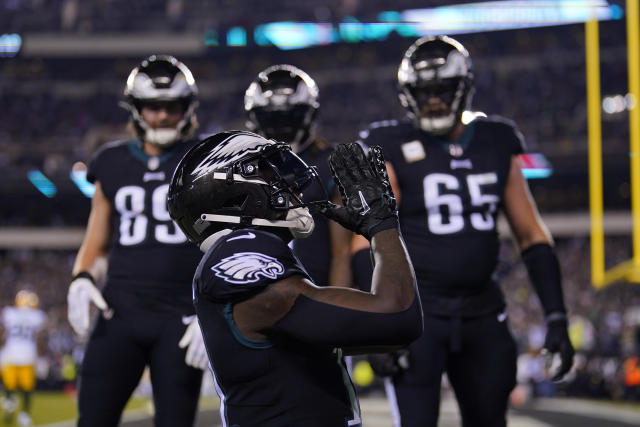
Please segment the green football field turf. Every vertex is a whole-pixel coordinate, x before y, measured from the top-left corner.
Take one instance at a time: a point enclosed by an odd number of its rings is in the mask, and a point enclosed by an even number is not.
[[[42,425],[62,421],[74,419],[77,415],[77,409],[75,395],[66,394],[61,392],[36,392],[32,397],[32,405],[30,414],[35,425]],[[142,408],[148,404],[148,399],[134,398],[127,404],[127,410],[138,409]],[[12,423],[1,425],[5,426],[15,426],[15,415]],[[4,421],[4,412],[0,422]]]
[[[34,425],[44,425],[63,421],[74,420],[77,416],[76,397],[72,394],[66,394],[62,392],[36,392],[32,397],[32,402],[31,415]],[[138,398],[134,397],[128,403],[125,411],[143,410],[149,407],[150,403],[149,399],[145,398]],[[206,397],[201,400],[201,407],[207,407],[212,406],[217,404],[217,398]],[[3,424],[4,418],[4,413],[0,419],[0,427],[11,427],[15,426],[15,414],[10,424]]]

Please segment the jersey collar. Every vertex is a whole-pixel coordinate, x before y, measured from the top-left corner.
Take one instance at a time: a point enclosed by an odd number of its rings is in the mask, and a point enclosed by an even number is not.
[[[158,166],[164,162],[167,159],[172,156],[174,152],[178,149],[182,142],[177,143],[168,149],[158,156],[151,156],[146,153],[142,148],[140,142],[136,140],[130,140],[127,145],[129,150],[135,158],[142,162],[148,169],[158,169],[149,167],[151,159],[156,158]]]
[[[466,151],[472,140],[474,135],[475,129],[475,123],[471,122],[465,127],[464,131],[459,140],[455,141],[449,141],[427,133],[428,137],[432,139],[438,143],[445,151],[449,152],[451,144],[454,144],[460,147],[464,151]]]

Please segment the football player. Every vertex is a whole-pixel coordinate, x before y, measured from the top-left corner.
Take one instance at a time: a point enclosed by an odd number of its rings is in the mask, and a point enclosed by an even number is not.
[[[504,298],[493,276],[498,260],[499,239],[496,227],[498,210],[505,213],[545,313],[547,328],[545,348],[549,352],[559,352],[563,364],[554,379],[561,379],[571,367],[574,352],[569,340],[559,265],[550,235],[540,218],[516,158],[524,149],[522,135],[511,121],[497,117],[479,117],[469,123],[462,122],[462,113],[469,109],[473,91],[473,71],[468,52],[457,40],[444,36],[420,38],[405,52],[398,71],[399,97],[408,114],[408,120],[377,123],[361,134],[361,143],[381,146],[388,161],[389,176],[398,199],[400,224],[416,273],[425,316],[425,334],[405,351],[371,359],[379,373],[392,376],[392,385],[387,379],[388,395],[400,412],[396,426],[437,426],[442,373],[446,373],[455,392],[465,426],[504,427],[508,398],[516,379],[516,345],[507,325]],[[365,265],[369,252],[364,249],[354,257],[354,264]]]
[[[171,183],[168,198],[169,212],[188,237],[205,252],[194,277],[193,286],[194,301],[221,401],[220,411],[224,425],[273,427],[290,426],[361,426],[360,411],[354,388],[343,364],[342,352],[405,345],[419,336],[422,330],[420,302],[416,291],[414,274],[397,225],[397,212],[380,150],[372,148],[368,159],[359,144],[339,145],[330,157],[332,172],[341,193],[343,207],[326,201],[305,199],[303,195],[310,186],[322,185],[316,172],[292,152],[289,144],[276,142],[248,132],[231,131],[214,135],[194,147],[180,162]],[[343,287],[316,286],[311,277],[287,244],[292,238],[305,238],[312,232],[314,221],[307,208],[314,204],[321,213],[371,240],[372,253],[376,264],[370,293]]]
[[[334,201],[338,202],[340,197],[331,177],[327,160],[332,150],[327,142],[316,136],[315,129],[319,106],[318,87],[315,82],[307,73],[292,65],[281,64],[271,66],[259,73],[246,91],[244,104],[248,118],[247,127],[268,139],[290,143],[293,152],[309,165],[317,169],[323,188],[309,187],[302,196],[310,201],[325,198],[324,193],[332,194]],[[293,251],[307,270],[315,283],[339,286],[350,286],[352,281],[349,258],[349,245],[353,234],[333,221],[329,221],[321,215],[312,214],[315,226],[314,233],[307,238],[293,241]],[[321,194],[308,194],[315,190]]]
[[[38,337],[43,330],[47,318],[44,312],[39,309],[39,298],[34,292],[23,289],[16,294],[14,306],[5,307],[2,312],[2,326],[5,332],[4,345],[0,354],[0,369],[5,390],[5,394],[2,407],[5,413],[5,423],[9,423],[18,405],[15,393],[20,392],[23,398],[22,410],[17,415],[17,423],[20,427],[33,425],[30,417],[31,395],[36,383],[35,366],[38,354]]]
[[[191,300],[191,280],[199,259],[199,254],[171,219],[166,206],[166,196],[170,178],[179,160],[195,142],[191,137],[197,126],[195,114],[197,89],[192,73],[183,63],[170,56],[155,55],[146,59],[129,74],[124,92],[134,139],[105,144],[89,163],[87,178],[95,187],[86,234],[73,267],[73,278],[68,291],[68,320],[77,334],[84,337],[89,333],[90,304],[97,306],[101,314],[89,338],[80,372],[78,403],[79,415],[78,426],[117,426],[124,407],[139,381],[145,366],[149,366],[152,384],[156,426],[194,426],[202,376],[207,360]],[[108,266],[103,294],[95,285],[99,279],[91,273],[94,263],[108,255]]]

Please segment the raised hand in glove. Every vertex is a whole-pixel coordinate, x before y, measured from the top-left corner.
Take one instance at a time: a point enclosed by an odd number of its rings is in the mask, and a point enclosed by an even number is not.
[[[553,374],[552,379],[554,381],[560,381],[569,371],[573,364],[574,351],[568,335],[566,318],[560,318],[547,322],[547,331],[544,345],[544,349],[550,354],[558,353],[560,357],[560,365],[558,370]]]
[[[181,348],[187,348],[185,359],[186,364],[195,368],[203,370],[208,367],[208,358],[202,333],[196,316],[194,315],[178,345]]]
[[[402,350],[386,353],[370,354],[367,356],[367,360],[375,374],[384,377],[394,376],[403,370],[409,369],[409,349],[404,349]]]
[[[84,336],[88,333],[90,321],[90,304],[93,303],[98,309],[108,312],[109,308],[101,293],[95,285],[93,277],[88,272],[82,272],[74,276],[69,287],[67,296],[68,310],[68,320],[74,331],[80,336]]]
[[[344,227],[369,239],[376,233],[383,230],[397,227],[398,220],[396,203],[386,170],[382,149],[378,146],[371,147],[367,157],[358,143],[339,144],[329,158],[329,165],[334,179],[340,192],[343,206],[338,206],[329,202],[314,206],[317,211],[328,218],[336,221]]]

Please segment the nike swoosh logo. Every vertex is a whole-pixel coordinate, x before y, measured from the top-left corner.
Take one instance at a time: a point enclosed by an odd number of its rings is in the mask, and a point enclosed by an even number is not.
[[[358,191],[362,207],[362,212],[361,210],[360,215],[364,215],[368,213],[370,210],[370,208],[366,201],[362,192],[360,191]]]
[[[182,318],[182,322],[184,325],[188,325],[195,319],[196,315],[195,314],[193,315],[188,315],[190,316],[183,315]]]
[[[248,234],[236,236],[229,239],[226,241],[230,241],[238,239],[252,239],[256,238],[256,235],[254,233],[250,232],[248,232]]]

